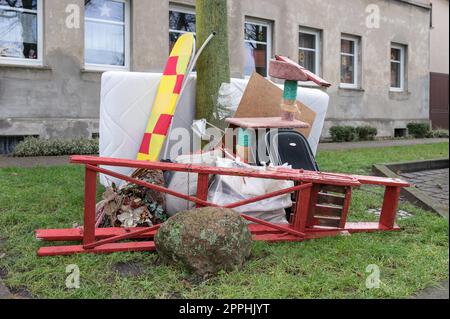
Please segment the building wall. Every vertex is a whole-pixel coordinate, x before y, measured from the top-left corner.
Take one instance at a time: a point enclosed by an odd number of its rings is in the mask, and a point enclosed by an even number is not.
[[[429,10],[426,6],[409,4],[404,1],[376,0],[276,0],[229,0],[230,59],[232,76],[242,78],[244,65],[243,26],[246,16],[269,20],[274,24],[272,53],[286,55],[298,59],[298,33],[299,25],[321,29],[323,33],[322,66],[322,76],[334,85],[328,90],[331,98],[324,136],[328,135],[328,128],[335,124],[368,124],[377,126],[381,136],[392,136],[395,128],[404,128],[409,121],[428,121],[429,112]],[[44,0],[44,67],[24,67],[0,65],[0,135],[39,135],[43,137],[55,137],[90,136],[98,131],[99,100],[101,72],[84,70],[84,31],[83,22],[78,30],[65,28],[66,5],[76,3],[83,9],[84,0]],[[131,0],[131,71],[161,71],[168,55],[168,0]],[[340,71],[340,40],[341,32],[360,36],[362,40],[362,89],[339,89]],[[407,91],[399,93],[389,92],[390,70],[390,42],[407,45]],[[373,3],[379,6],[381,15],[380,27],[376,29],[366,28],[367,6]],[[178,0],[178,4],[194,5],[195,0]]]
[[[434,73],[440,73],[449,74],[449,0],[432,0],[432,27],[430,31],[430,71]]]
[[[449,0],[432,0],[432,27],[430,33],[430,110],[430,118],[433,128],[438,129],[449,129],[449,65]]]

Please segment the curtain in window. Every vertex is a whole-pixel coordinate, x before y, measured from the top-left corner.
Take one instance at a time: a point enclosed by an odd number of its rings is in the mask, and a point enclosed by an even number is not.
[[[95,64],[121,66],[125,66],[125,2],[106,0],[86,0],[85,3],[85,59],[87,64]]]

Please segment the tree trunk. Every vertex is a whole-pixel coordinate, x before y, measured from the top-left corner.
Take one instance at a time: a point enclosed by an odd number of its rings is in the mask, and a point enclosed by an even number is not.
[[[209,35],[213,32],[217,33],[215,37],[206,48],[199,59],[197,65],[197,80],[196,103],[196,118],[200,119],[204,118],[214,124],[218,124],[213,114],[216,112],[216,107],[219,89],[222,83],[230,83],[230,77],[228,38],[228,29],[227,0],[196,0],[196,31],[197,47],[200,47]]]

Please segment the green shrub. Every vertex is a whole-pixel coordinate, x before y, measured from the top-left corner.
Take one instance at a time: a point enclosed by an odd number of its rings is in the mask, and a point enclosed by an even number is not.
[[[357,127],[356,130],[359,140],[374,140],[378,133],[377,128],[369,126],[359,126],[361,127]]]
[[[75,155],[91,155],[99,153],[98,139],[41,139],[33,137],[29,137],[17,145],[14,150],[13,155],[17,157],[46,156]]]
[[[348,142],[357,140],[358,136],[357,132],[355,128],[351,126],[334,126],[330,128],[330,134],[334,142]]]
[[[424,138],[428,136],[430,131],[430,125],[427,123],[408,123],[407,125],[408,133],[414,137],[417,138]]]
[[[428,132],[427,137],[432,138],[449,138],[449,131],[447,130],[437,129],[439,130],[434,130]]]

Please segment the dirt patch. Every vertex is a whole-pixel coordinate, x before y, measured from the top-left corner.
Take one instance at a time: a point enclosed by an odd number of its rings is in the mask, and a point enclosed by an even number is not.
[[[20,286],[22,287],[10,288],[9,289],[14,298],[23,299],[33,299],[33,297],[31,293],[26,287]]]
[[[139,262],[118,262],[112,266],[112,270],[118,273],[120,276],[125,277],[134,276],[132,277],[139,276],[145,271],[145,266],[143,263]]]
[[[8,274],[8,272],[6,268],[2,266],[0,266],[0,280],[2,279],[6,279],[6,278]]]

